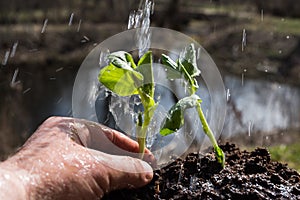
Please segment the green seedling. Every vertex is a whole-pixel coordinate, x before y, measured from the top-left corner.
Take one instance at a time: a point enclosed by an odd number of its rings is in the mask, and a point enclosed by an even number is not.
[[[153,60],[151,51],[149,51],[143,55],[140,59],[136,65],[133,58],[129,53],[122,51],[112,53],[108,57],[110,64],[101,69],[98,78],[101,83],[107,88],[113,92],[120,96],[125,96],[138,95],[144,108],[144,112],[138,114],[137,126],[136,130],[137,134],[137,139],[139,146],[139,152],[142,159],[144,154],[147,132],[148,127],[150,123],[157,105],[154,99],[154,91],[155,87],[154,83],[152,65]]]
[[[210,140],[213,145],[216,157],[218,162],[224,167],[225,159],[225,155],[221,148],[218,145],[213,133],[208,124],[201,107],[201,103],[202,101],[199,96],[195,94],[198,88],[196,77],[200,75],[200,71],[197,66],[196,57],[196,52],[193,44],[191,44],[183,53],[176,62],[172,60],[169,56],[162,54],[162,58],[161,58],[163,66],[167,69],[167,79],[175,79],[182,78],[188,82],[189,96],[181,99],[169,110],[168,115],[165,120],[160,131],[161,136],[165,136],[173,133],[180,129],[184,124],[184,111],[189,108],[196,108],[205,134],[209,137]]]

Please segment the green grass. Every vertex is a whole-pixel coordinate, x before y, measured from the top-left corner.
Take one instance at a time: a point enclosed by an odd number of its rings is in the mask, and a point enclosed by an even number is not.
[[[285,163],[287,163],[289,167],[290,167],[296,170],[300,173],[300,155],[299,157],[300,151],[300,141],[299,143],[295,143],[290,145],[284,145],[272,146],[268,148],[269,151],[271,155],[271,159]]]
[[[271,16],[265,16],[263,22],[260,22],[260,28],[264,28],[267,29],[272,30],[279,33],[291,35],[300,35],[300,20],[296,18],[283,18]],[[259,23],[258,21],[257,23]]]

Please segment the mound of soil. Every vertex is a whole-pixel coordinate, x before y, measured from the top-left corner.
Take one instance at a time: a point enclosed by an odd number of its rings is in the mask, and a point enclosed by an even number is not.
[[[242,151],[233,144],[228,143],[220,146],[226,154],[226,165],[224,169],[216,162],[213,153],[209,153],[204,156],[197,153],[191,153],[184,159],[177,159],[169,165],[159,170],[154,171],[154,178],[150,183],[142,188],[129,190],[131,189],[114,191],[104,197],[105,200],[125,199],[127,200],[132,199],[164,199],[168,200],[183,199],[248,199],[300,199],[300,175],[294,170],[289,168],[284,164],[272,161],[267,150],[262,148],[258,148],[251,152]]]

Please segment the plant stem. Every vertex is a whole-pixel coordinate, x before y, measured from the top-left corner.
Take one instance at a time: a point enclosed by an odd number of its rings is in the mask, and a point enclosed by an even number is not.
[[[200,102],[197,105],[197,110],[200,120],[201,121],[203,130],[205,133],[209,138],[214,147],[215,154],[219,163],[224,167],[225,161],[225,155],[221,148],[218,145],[213,133],[210,128],[205,117],[201,107]]]
[[[142,124],[138,124],[138,129],[137,127],[138,134],[138,138],[139,150],[141,160],[143,158],[145,149],[146,143],[147,130],[151,120],[152,116],[152,115],[148,109],[147,108],[144,112],[144,120]]]
[[[146,139],[148,127],[150,123],[154,113],[156,106],[154,101],[153,98],[146,94],[141,90],[139,90],[139,95],[144,108],[143,118],[142,120],[142,116],[140,113],[139,115],[137,131],[137,136],[138,140],[140,157],[141,159],[143,158],[146,144]]]

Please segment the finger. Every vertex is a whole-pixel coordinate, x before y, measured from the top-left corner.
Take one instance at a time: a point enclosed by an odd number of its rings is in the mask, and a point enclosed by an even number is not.
[[[56,134],[56,137],[63,137],[66,135],[79,144],[92,149],[105,152],[111,154],[122,155],[126,155],[134,157],[139,157],[139,146],[137,142],[133,140],[121,133],[117,131],[100,124],[93,122],[81,119],[70,118],[66,117],[51,117],[44,122],[37,132],[42,133],[48,132],[65,133],[65,134]],[[152,153],[147,149],[145,150],[144,160],[150,163],[154,166],[155,164],[155,159]],[[46,138],[45,134],[42,135]]]
[[[152,180],[153,176],[153,171],[150,165],[143,161],[142,160],[126,156],[111,155],[96,151],[90,149],[90,153],[94,156],[95,160],[100,168],[103,164],[105,167],[105,173],[103,173],[103,168],[102,170],[95,168],[93,172],[93,177],[94,175],[96,181],[100,184],[105,191],[110,191],[118,189],[127,188],[135,188],[143,186],[147,184]],[[103,175],[107,176],[103,180]]]
[[[74,123],[74,127],[82,142],[89,148],[108,153],[112,154],[123,155],[128,155],[134,157],[138,157],[139,147],[138,143],[125,135],[115,130],[105,126],[97,123],[84,120],[78,120]],[[155,159],[152,153],[146,148],[144,152],[144,160],[150,163],[155,163]],[[82,126],[83,123],[86,126]]]
[[[89,130],[89,134],[90,140],[88,140],[88,144],[86,144],[90,147],[96,147],[96,149],[99,145],[99,141],[101,141],[105,138],[102,137],[105,136],[110,142],[119,147],[127,151],[134,152],[138,152],[138,143],[128,137],[122,133],[110,128],[103,125],[88,121],[83,120],[83,122]],[[149,150],[147,150],[148,154]]]

